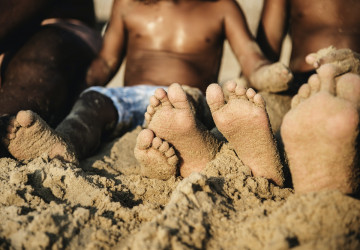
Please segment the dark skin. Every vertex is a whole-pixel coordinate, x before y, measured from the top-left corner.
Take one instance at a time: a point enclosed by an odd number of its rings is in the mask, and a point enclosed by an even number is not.
[[[187,0],[171,1],[158,1],[152,4],[147,4],[142,1],[126,0],[114,0],[112,15],[99,56],[93,63],[88,72],[87,81],[89,86],[107,84],[117,71],[126,55],[128,68],[126,66],[124,82],[126,86],[145,84],[167,86],[174,82],[200,88],[204,92],[209,84],[217,81],[222,56],[223,42],[227,39],[242,68],[243,74],[249,78],[258,73],[260,68],[268,67],[270,63],[262,54],[249,31],[243,14],[236,1],[228,0],[205,0],[191,1]],[[288,73],[283,65],[285,78]],[[287,80],[279,77],[279,81],[286,82]]]
[[[127,61],[124,81],[126,86],[133,86],[141,84],[167,86],[175,82],[198,88],[204,92],[209,84],[217,81],[221,60],[224,41],[227,39],[242,68],[243,73],[256,87],[261,88],[265,85],[286,87],[291,78],[291,74],[285,66],[279,63],[271,64],[262,53],[248,29],[243,13],[235,0],[195,0],[153,1],[149,3],[145,1],[127,0],[114,0],[111,18],[103,40],[103,44],[99,54],[92,63],[87,73],[86,82],[88,86],[100,85],[105,86],[118,70],[125,57]],[[90,91],[85,93],[78,99],[69,115],[56,127],[56,132],[66,137],[68,143],[73,145],[78,158],[82,159],[92,153],[100,143],[101,135],[112,130],[117,122],[117,112],[111,100],[106,96],[94,91]],[[275,77],[270,74],[263,77],[264,72],[277,72]]]
[[[360,0],[350,0],[345,2],[341,0],[321,0],[317,1],[305,0],[265,0],[263,10],[261,21],[258,31],[258,41],[261,47],[268,58],[274,61],[278,60],[280,55],[282,42],[288,31],[292,40],[292,50],[290,62],[290,69],[295,73],[313,70],[314,66],[306,63],[305,58],[309,54],[332,45],[339,49],[344,48],[348,48],[356,52],[360,52],[360,17],[358,13],[360,6]]]
[[[0,115],[13,115],[22,110],[30,109],[37,113],[53,126],[60,122],[70,110],[79,93],[85,88],[85,75],[88,67],[95,56],[95,52],[90,49],[78,36],[67,30],[53,26],[40,26],[43,20],[49,18],[68,18],[78,20],[90,26],[95,24],[94,6],[92,0],[60,1],[43,1],[39,0],[27,1],[16,0],[18,1],[0,1],[0,24],[2,28],[0,32],[0,52],[6,52],[1,70],[0,107]]]

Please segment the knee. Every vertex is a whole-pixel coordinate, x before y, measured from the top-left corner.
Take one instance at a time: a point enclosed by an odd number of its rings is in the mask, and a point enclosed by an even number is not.
[[[112,107],[114,106],[112,100],[107,96],[101,93],[96,91],[91,90],[85,92],[80,95],[78,102],[80,102],[87,106],[88,108],[95,109],[101,109],[105,107]]]

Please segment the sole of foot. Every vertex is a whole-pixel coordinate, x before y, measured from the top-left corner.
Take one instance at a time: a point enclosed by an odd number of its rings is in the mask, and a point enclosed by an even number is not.
[[[72,148],[62,137],[51,128],[35,113],[29,110],[27,111],[19,111],[17,115],[11,118],[7,127],[7,132],[6,136],[2,141],[12,156],[21,161],[28,161],[47,154],[50,159],[56,158],[66,162],[74,163],[78,163]]]
[[[141,167],[141,175],[149,178],[153,178],[157,179],[166,180],[176,175],[177,165],[179,161],[177,156],[176,156],[174,148],[170,146],[168,142],[164,141],[158,137],[155,136],[154,132],[148,129],[144,129],[139,133],[134,151],[135,156]]]
[[[335,81],[336,69],[331,65],[324,65],[318,69],[318,74],[311,77],[306,85],[302,86],[292,103],[292,109],[285,115],[281,129],[281,133],[290,167],[295,193],[304,193],[323,190],[338,190],[350,194],[356,192],[359,186],[359,169],[357,157],[357,144],[359,124],[360,76],[346,74]]]
[[[218,84],[212,84],[208,87],[206,95],[216,126],[228,141],[244,164],[250,167],[254,176],[260,176],[268,179],[280,186],[283,185],[284,179],[279,156],[267,113],[265,107],[265,102],[261,96],[252,89],[247,89],[233,82],[228,82],[223,86],[229,95],[229,101],[225,102],[223,90]]]
[[[202,170],[210,160],[214,158],[219,149],[220,144],[215,138],[195,116],[187,99],[186,93],[179,84],[173,84],[168,88],[168,92],[162,89],[157,89],[154,95],[150,99],[150,104],[145,115],[145,119],[149,128],[154,132],[156,136],[170,143],[175,149],[179,158],[179,166],[181,176],[186,177],[193,172],[198,172]]]

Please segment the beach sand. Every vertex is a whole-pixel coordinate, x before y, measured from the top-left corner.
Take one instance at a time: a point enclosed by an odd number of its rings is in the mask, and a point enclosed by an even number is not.
[[[133,150],[140,127],[121,137],[102,145],[101,150],[95,155],[81,162],[79,166],[48,159],[46,155],[27,163],[19,162],[9,158],[0,158],[0,249],[291,249],[360,249],[360,201],[336,191],[319,192],[299,195],[289,188],[280,188],[270,183],[266,179],[252,176],[250,169],[237,158],[233,150],[225,144],[214,160],[210,162],[202,172],[193,174],[186,178],[173,177],[166,181],[141,177],[139,166],[135,160]],[[232,74],[220,76],[222,81],[236,77],[239,71],[232,66],[231,59],[224,59],[223,69]],[[260,0],[255,5],[251,5],[246,13],[258,15]],[[258,23],[249,23],[253,30]],[[281,108],[274,106],[274,113]],[[245,5],[247,1],[239,1]],[[122,85],[118,81],[114,85]]]
[[[137,128],[122,137],[104,145],[98,154],[81,162],[80,167],[55,160],[49,161],[46,156],[34,160],[26,164],[7,158],[0,159],[0,248],[27,249],[275,249],[288,249],[296,246],[302,249],[360,249],[360,201],[335,191],[320,192],[303,195],[294,194],[292,189],[276,187],[265,179],[252,177],[250,169],[242,164],[231,149],[225,144],[215,159],[200,173],[195,173],[186,178],[173,177],[166,181],[145,178],[138,174],[140,170],[133,155],[135,140],[141,128]]]

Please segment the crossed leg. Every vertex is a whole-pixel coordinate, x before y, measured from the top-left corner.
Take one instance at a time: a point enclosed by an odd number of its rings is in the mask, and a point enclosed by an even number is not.
[[[292,101],[292,109],[285,115],[281,129],[281,133],[288,159],[295,192],[302,193],[323,190],[339,190],[344,193],[357,193],[359,185],[359,170],[357,144],[359,130],[360,76],[352,74],[346,74],[335,81],[335,68],[330,65],[325,65],[318,69],[318,74],[311,77],[308,84],[303,85]]]
[[[205,167],[206,163],[213,159],[219,148],[220,144],[215,138],[194,115],[194,112],[190,105],[185,92],[179,84],[172,84],[169,88],[167,93],[162,89],[157,89],[155,93],[151,98],[145,117],[149,129],[154,132],[154,136],[160,138],[170,144],[176,149],[179,162],[180,173],[184,178],[194,172],[199,172]],[[152,135],[145,138],[144,133],[141,133],[138,138],[138,142],[135,151],[135,155],[140,163],[150,161],[146,158],[154,157],[144,152],[150,149],[151,142],[153,139]],[[159,167],[172,168],[171,164],[164,164],[163,166],[159,165]],[[159,154],[159,157],[165,157],[167,156]],[[146,164],[142,168],[150,167]]]

